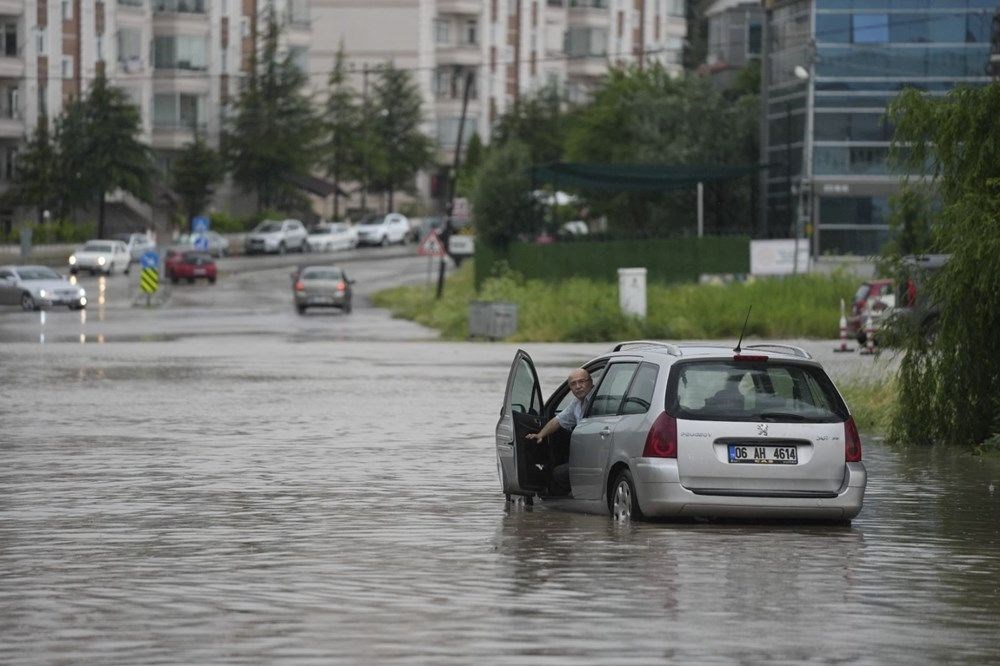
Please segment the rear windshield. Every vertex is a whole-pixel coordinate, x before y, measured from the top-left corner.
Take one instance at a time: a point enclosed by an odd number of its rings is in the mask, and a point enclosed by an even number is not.
[[[702,361],[677,364],[671,380],[669,411],[679,418],[698,420],[815,422],[840,422],[847,418],[847,410],[826,374],[818,367],[770,361],[763,362]]]
[[[341,279],[341,272],[336,269],[307,269],[300,275],[301,279],[328,280],[337,280]]]

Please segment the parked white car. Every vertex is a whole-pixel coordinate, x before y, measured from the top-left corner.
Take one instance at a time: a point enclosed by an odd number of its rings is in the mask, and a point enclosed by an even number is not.
[[[145,233],[126,233],[114,235],[116,240],[120,240],[126,244],[133,262],[138,262],[144,253],[150,250],[155,250],[156,246],[150,237]]]
[[[18,304],[26,311],[56,305],[66,305],[72,310],[85,309],[87,302],[85,289],[71,283],[64,277],[48,267],[37,265],[24,265],[22,266],[0,266],[0,303],[11,304]]]
[[[228,256],[230,249],[230,243],[229,239],[214,231],[210,230],[193,234],[182,234],[178,239],[176,245],[185,247],[196,248],[197,246],[196,242],[200,236],[205,238],[207,242],[207,248],[204,250],[214,257],[221,257]]]
[[[125,243],[119,240],[90,240],[76,250],[68,259],[70,273],[75,274],[82,270],[89,271],[92,275],[98,272],[102,272],[110,276],[115,272],[120,271],[126,274],[129,272],[132,257]]]
[[[338,222],[317,225],[309,234],[307,238],[308,249],[312,251],[325,252],[339,250],[353,249],[359,244],[358,233],[354,227],[346,223]]]
[[[391,213],[386,215],[367,218],[357,227],[359,244],[366,245],[377,245],[384,246],[395,243],[406,244],[410,231],[410,225],[407,217],[397,213]]]
[[[290,250],[305,251],[307,247],[306,240],[308,234],[301,221],[293,219],[283,220],[266,220],[260,223],[245,239],[245,254],[266,253],[274,253],[283,254]]]

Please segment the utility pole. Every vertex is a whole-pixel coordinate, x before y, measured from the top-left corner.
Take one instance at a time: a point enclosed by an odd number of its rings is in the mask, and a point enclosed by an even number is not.
[[[476,71],[471,69],[466,72],[466,76],[463,97],[462,109],[456,142],[452,172],[448,179],[448,190],[444,231],[440,239],[445,251],[440,260],[436,299],[440,300],[443,294],[446,263],[448,256],[447,248],[449,239],[453,232],[452,221],[457,177],[461,162],[461,149],[464,132],[464,127],[471,90]]]
[[[363,215],[367,215],[367,197],[371,175],[370,170],[370,160],[369,156],[370,146],[369,127],[370,129],[370,113],[368,91],[368,75],[369,71],[367,63],[362,63],[363,90],[364,128],[365,139],[364,144],[364,178],[362,192],[361,206]]]

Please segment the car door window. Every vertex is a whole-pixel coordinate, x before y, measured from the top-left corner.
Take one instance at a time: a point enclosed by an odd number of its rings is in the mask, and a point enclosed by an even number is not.
[[[638,365],[635,361],[626,363],[616,363],[609,366],[591,402],[589,416],[613,415],[618,413],[627,389]]]
[[[526,412],[533,415],[539,415],[541,411],[541,402],[539,393],[535,389],[534,374],[530,365],[527,360],[522,358],[518,363],[512,382],[511,393],[511,407],[513,412],[520,413]]]
[[[645,414],[650,408],[659,368],[653,363],[642,363],[629,388],[622,406],[622,414]]]

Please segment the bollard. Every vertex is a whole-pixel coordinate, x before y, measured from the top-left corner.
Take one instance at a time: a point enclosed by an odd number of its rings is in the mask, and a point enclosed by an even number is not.
[[[859,353],[862,355],[873,355],[878,353],[874,340],[875,338],[875,329],[872,317],[868,316],[865,320],[865,324],[866,340],[864,348],[860,349]]]
[[[839,325],[840,329],[839,334],[840,343],[839,347],[834,348],[833,352],[850,352],[854,350],[848,346],[847,323],[845,312],[845,304],[843,299],[840,300],[840,316]]]

